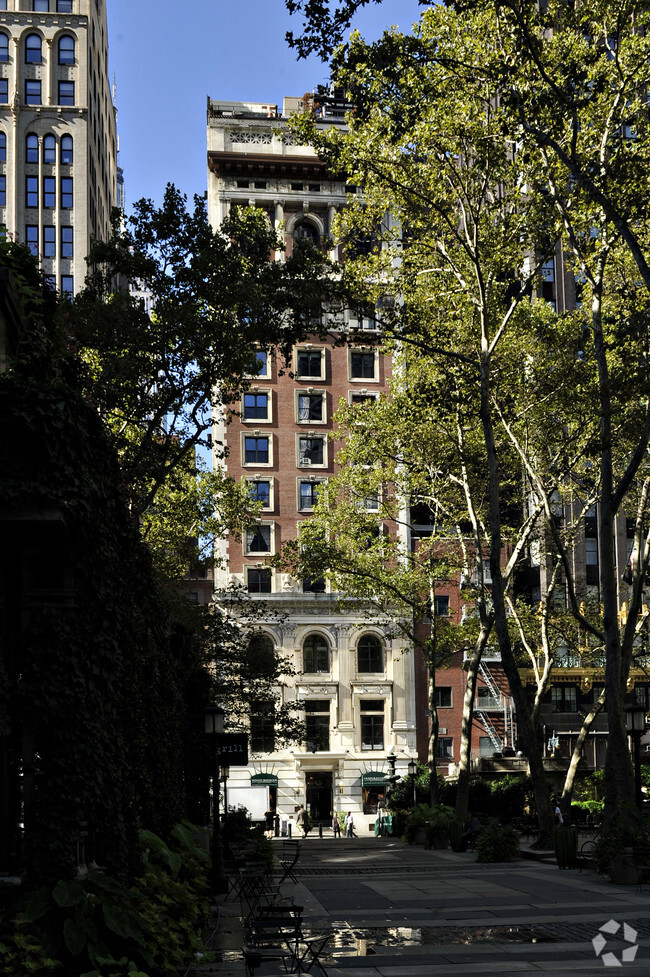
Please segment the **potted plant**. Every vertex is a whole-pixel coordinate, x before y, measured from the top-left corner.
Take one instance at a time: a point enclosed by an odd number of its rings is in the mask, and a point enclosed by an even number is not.
[[[449,840],[451,825],[456,822],[455,813],[453,809],[446,805],[439,805],[431,809],[431,813],[426,822],[424,830],[425,840],[425,846],[440,849],[447,848]]]

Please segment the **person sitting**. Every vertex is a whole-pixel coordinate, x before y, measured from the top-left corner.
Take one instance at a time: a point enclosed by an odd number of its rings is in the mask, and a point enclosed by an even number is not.
[[[470,812],[468,812],[468,821],[467,826],[461,836],[462,850],[466,850],[468,845],[475,842],[481,830],[481,826],[480,822],[476,816]]]

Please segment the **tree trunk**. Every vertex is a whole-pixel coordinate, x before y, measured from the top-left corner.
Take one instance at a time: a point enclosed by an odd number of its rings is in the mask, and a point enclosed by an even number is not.
[[[469,805],[469,795],[471,767],[471,741],[475,695],[478,674],[482,653],[488,638],[489,628],[482,627],[473,652],[468,662],[467,681],[464,697],[458,772],[457,794],[455,810],[457,819],[464,822],[467,818]]]
[[[428,766],[430,774],[430,802],[432,807],[438,806],[439,800],[437,770],[436,745],[437,745],[439,724],[436,699],[436,682],[435,669],[432,662],[429,667],[429,708],[431,720],[431,731],[429,739],[428,754]]]
[[[602,710],[605,702],[604,690],[584,720],[576,742],[565,778],[560,805],[563,815],[569,814],[571,805],[575,778],[581,757],[583,747],[592,726],[595,720]]]

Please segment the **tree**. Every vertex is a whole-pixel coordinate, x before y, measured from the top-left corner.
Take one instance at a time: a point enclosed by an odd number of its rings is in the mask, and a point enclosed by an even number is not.
[[[622,506],[637,502],[639,567],[647,565],[648,548],[640,533],[645,508],[644,469],[648,436],[648,406],[643,364],[647,347],[646,298],[631,282],[629,232],[643,237],[647,223],[640,212],[625,232],[590,195],[591,188],[537,153],[519,151],[522,132],[519,102],[504,92],[504,82],[502,24],[490,4],[476,4],[471,11],[429,8],[413,38],[391,32],[371,47],[355,35],[334,59],[334,81],[345,89],[354,107],[348,136],[334,134],[319,143],[320,151],[364,189],[364,196],[341,220],[341,233],[373,229],[383,246],[368,261],[350,261],[345,274],[365,295],[379,302],[386,292],[401,296],[399,302],[381,304],[384,332],[412,348],[459,364],[474,381],[474,395],[485,457],[488,537],[495,627],[530,762],[540,812],[549,827],[541,757],[514,655],[502,561],[504,544],[503,489],[519,473],[528,503],[537,514],[543,539],[552,541],[573,615],[583,629],[604,643],[608,665],[608,709],[616,740],[618,807],[631,798],[630,761],[621,722],[626,657],[620,653],[616,599],[616,566],[611,542],[614,516]],[[589,497],[599,506],[601,537],[606,538],[603,594],[608,593],[602,627],[582,612],[569,560],[570,538],[562,539],[553,512],[554,500],[575,498],[578,508]],[[585,281],[584,308],[591,299],[592,316],[587,321],[582,310],[557,316],[544,302],[529,302],[530,292],[541,291],[541,266],[559,247]],[[582,131],[593,162],[606,110],[591,90],[593,76],[587,72],[580,108],[588,107]],[[625,624],[626,648],[631,648],[641,622],[638,584],[633,584],[634,620]],[[630,122],[619,97],[606,129],[621,156],[621,126],[610,133],[611,118]],[[599,79],[612,73],[604,47],[598,62]],[[619,204],[630,201],[629,176],[622,178]],[[625,374],[623,348],[636,366]],[[539,99],[550,120],[551,106]],[[600,79],[598,91],[610,89]]]
[[[321,311],[321,303],[335,284],[326,273],[328,262],[315,248],[298,247],[287,261],[269,261],[270,254],[283,248],[262,212],[253,208],[235,209],[216,234],[208,222],[204,198],[195,196],[193,210],[188,213],[185,196],[169,184],[159,209],[149,199],[137,202],[133,215],[123,223],[120,212],[114,214],[112,240],[95,244],[90,255],[88,282],[70,309],[72,332],[87,366],[87,389],[106,426],[122,465],[125,493],[135,518],[150,510],[160,490],[178,470],[187,473],[195,468],[198,448],[208,447],[213,411],[235,403],[255,370],[256,350],[274,347],[287,356],[294,342]],[[138,295],[144,290],[151,294],[151,315]]]

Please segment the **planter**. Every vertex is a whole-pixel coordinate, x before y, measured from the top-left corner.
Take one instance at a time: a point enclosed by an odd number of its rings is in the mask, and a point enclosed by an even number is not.
[[[578,836],[576,828],[568,827],[556,827],[554,830],[554,845],[558,865],[560,869],[571,868],[577,867],[578,861]]]
[[[620,885],[637,885],[641,883],[643,878],[643,867],[636,863],[632,849],[625,849],[623,853],[613,858],[609,867],[609,876],[612,883]]]

